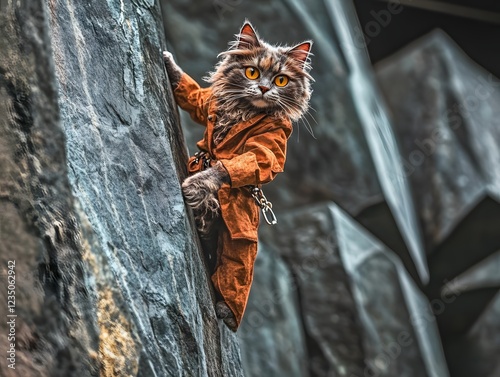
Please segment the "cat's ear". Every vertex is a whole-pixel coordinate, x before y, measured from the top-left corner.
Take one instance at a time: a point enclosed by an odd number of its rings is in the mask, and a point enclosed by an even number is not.
[[[260,47],[259,39],[255,30],[249,21],[245,19],[245,22],[242,27],[238,36],[237,49],[251,49],[256,47]]]
[[[301,63],[301,67],[306,70],[309,66],[309,58],[310,52],[313,42],[311,41],[307,41],[293,47],[287,52],[288,56]]]

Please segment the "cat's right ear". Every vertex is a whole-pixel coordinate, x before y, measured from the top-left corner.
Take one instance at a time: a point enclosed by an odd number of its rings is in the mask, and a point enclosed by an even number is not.
[[[249,21],[245,19],[245,22],[242,27],[238,36],[237,49],[243,50],[246,49],[252,49],[256,47],[260,47],[259,39],[255,30]]]

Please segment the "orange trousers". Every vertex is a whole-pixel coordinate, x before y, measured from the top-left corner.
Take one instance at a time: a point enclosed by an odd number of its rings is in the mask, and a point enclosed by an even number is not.
[[[215,270],[212,276],[212,281],[216,290],[234,313],[238,327],[240,324],[245,311],[253,279],[254,269],[254,265],[257,254],[257,242],[245,239],[231,239],[229,231],[222,220],[218,228],[217,247],[217,258],[215,266]]]

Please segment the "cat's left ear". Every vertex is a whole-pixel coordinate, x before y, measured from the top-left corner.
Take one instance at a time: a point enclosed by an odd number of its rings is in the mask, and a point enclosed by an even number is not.
[[[245,19],[245,22],[242,27],[238,36],[237,49],[251,49],[256,47],[260,47],[259,39],[255,30],[249,21]]]
[[[307,69],[309,66],[308,57],[309,59],[310,52],[313,42],[311,41],[307,41],[293,47],[287,52],[288,56],[289,56],[297,61],[301,62],[301,65],[303,69]]]

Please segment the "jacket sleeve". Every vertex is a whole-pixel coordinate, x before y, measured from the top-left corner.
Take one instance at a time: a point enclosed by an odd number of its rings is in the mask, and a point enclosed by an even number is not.
[[[268,183],[273,180],[278,173],[283,172],[286,158],[287,140],[291,133],[291,123],[284,121],[280,121],[270,127],[266,127],[264,132],[252,136],[246,141],[243,153],[230,159],[221,159],[222,163],[228,172],[231,182],[231,187],[235,188],[250,185],[256,185]]]
[[[201,88],[195,80],[185,73],[183,73],[178,85],[174,90],[174,96],[177,104],[184,110],[188,112],[193,120],[199,124],[206,125],[206,116],[208,112],[208,105],[211,92],[210,88]]]

